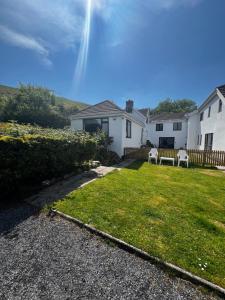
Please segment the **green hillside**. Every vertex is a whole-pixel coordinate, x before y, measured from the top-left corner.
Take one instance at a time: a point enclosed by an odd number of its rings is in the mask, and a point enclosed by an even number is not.
[[[0,95],[10,96],[14,96],[17,92],[17,88],[7,86],[3,85],[0,85]]]
[[[58,96],[56,96],[56,104],[62,104],[68,107],[74,107],[74,106],[78,109],[80,110],[85,108],[89,105],[88,104],[81,102],[76,101],[68,99],[64,97]]]
[[[65,106],[67,108],[76,109],[80,110],[85,108],[89,105],[88,104],[77,101],[76,101],[59,96],[56,96],[56,104]],[[11,87],[3,85],[0,84],[0,96],[4,95],[7,96],[12,96],[16,95],[18,89],[14,87]]]

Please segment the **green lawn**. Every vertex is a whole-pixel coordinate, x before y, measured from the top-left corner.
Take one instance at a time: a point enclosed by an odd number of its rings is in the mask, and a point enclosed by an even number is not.
[[[219,285],[225,287],[225,174],[220,171],[210,169],[184,168],[151,165],[147,163],[135,162],[129,167],[120,171],[116,171],[86,186],[82,189],[73,192],[60,202],[55,203],[55,208],[79,219],[115,236],[164,260],[179,266]]]

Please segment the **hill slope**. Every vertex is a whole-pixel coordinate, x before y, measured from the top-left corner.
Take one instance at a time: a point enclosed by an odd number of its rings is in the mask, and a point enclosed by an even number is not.
[[[68,108],[81,110],[82,109],[86,108],[89,105],[87,104],[82,102],[76,101],[71,100],[64,97],[58,96],[56,96],[56,104],[61,104]],[[3,95],[8,96],[12,96],[16,95],[18,89],[17,88],[3,85],[0,84],[0,96]]]

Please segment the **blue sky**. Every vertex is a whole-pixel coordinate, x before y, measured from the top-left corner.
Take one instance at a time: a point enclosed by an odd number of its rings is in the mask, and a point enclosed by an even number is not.
[[[216,86],[225,83],[225,41],[224,37],[225,21],[225,0],[89,0],[10,0],[1,0],[0,21],[0,84],[16,86],[19,82],[45,86],[55,91],[56,94],[93,104],[109,98],[122,107],[127,98],[134,99],[136,107],[154,107],[159,101],[167,97],[178,98],[191,98],[200,104]]]

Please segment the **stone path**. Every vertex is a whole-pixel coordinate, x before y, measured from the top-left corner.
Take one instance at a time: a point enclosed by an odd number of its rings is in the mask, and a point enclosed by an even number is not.
[[[130,165],[134,160],[130,159],[124,161],[117,165],[110,167],[104,166],[100,166],[96,168],[84,173],[80,175],[73,176],[69,178],[56,183],[42,190],[37,194],[30,197],[24,201],[28,203],[39,208],[43,208],[44,206],[49,205],[63,198],[68,194],[74,190],[82,187],[90,183],[98,178],[106,175],[111,172],[115,170],[120,170]]]

